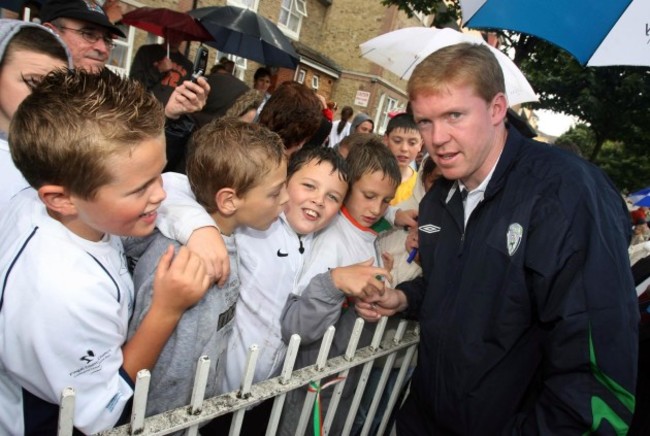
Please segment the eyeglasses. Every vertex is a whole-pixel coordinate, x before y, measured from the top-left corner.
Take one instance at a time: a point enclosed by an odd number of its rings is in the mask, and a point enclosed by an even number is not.
[[[72,31],[78,33],[86,41],[93,44],[101,39],[109,50],[113,49],[115,46],[113,39],[105,34],[102,34],[101,32],[84,29],[76,29],[63,26],[57,26],[58,28]]]

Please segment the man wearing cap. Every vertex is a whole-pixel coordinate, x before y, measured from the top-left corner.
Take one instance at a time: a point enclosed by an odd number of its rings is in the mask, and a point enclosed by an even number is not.
[[[43,24],[53,30],[64,40],[71,52],[74,65],[78,68],[93,72],[99,72],[105,65],[114,46],[113,39],[117,36],[125,37],[124,33],[109,21],[102,8],[92,0],[50,0],[45,3],[41,9],[40,14]]]
[[[53,30],[66,44],[71,53],[74,67],[93,72],[99,72],[104,68],[114,46],[113,38],[120,36],[125,37],[124,33],[109,20],[101,6],[93,0],[48,0],[41,8],[40,15],[43,25]],[[187,81],[177,87],[170,97],[165,106],[165,114],[168,119],[176,120],[183,115],[202,109],[205,104],[209,90],[207,82],[200,80],[198,85]],[[189,127],[185,126],[167,126],[168,133],[173,127],[175,136],[181,135],[181,140],[187,136]]]
[[[47,0],[41,9],[40,14],[43,25],[53,30],[67,45],[71,53],[74,67],[97,73],[104,68],[114,46],[113,38],[120,36],[125,37],[124,33],[110,21],[101,6],[93,0]],[[167,100],[163,102],[168,123],[166,124],[167,150],[168,157],[174,157],[169,163],[167,170],[175,167],[183,156],[179,149],[184,148],[194,126],[194,122],[183,116],[200,110],[205,106],[210,87],[205,79],[199,79],[198,83],[186,81],[176,87]]]

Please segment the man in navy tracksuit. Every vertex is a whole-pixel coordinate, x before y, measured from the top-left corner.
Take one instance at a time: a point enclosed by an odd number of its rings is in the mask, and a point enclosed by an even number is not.
[[[413,112],[427,148],[446,180],[439,180],[420,204],[419,247],[424,275],[357,307],[366,320],[401,310],[420,321],[421,341],[410,395],[398,416],[398,435],[596,434],[626,434],[634,408],[634,389],[636,377],[638,308],[627,253],[630,236],[629,216],[617,189],[599,169],[576,156],[525,138],[503,123],[508,106],[500,66],[487,47],[463,44],[436,51],[416,67],[408,87]]]

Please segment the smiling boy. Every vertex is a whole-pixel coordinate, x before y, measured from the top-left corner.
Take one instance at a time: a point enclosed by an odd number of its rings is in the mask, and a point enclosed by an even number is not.
[[[126,343],[127,324],[133,308],[133,284],[126,265],[121,239],[114,236],[145,236],[153,230],[158,208],[165,197],[159,174],[165,164],[164,119],[161,105],[140,86],[107,72],[97,75],[71,71],[58,71],[47,76],[22,103],[11,122],[9,136],[14,163],[33,188],[16,195],[0,218],[0,277],[3,283],[0,299],[0,434],[55,434],[60,396],[65,387],[74,387],[76,394],[74,426],[83,433],[95,433],[112,427],[119,421],[132,394],[137,371],[152,368],[163,346],[184,310],[202,297],[209,283],[202,260],[182,248],[172,261],[173,251],[166,250],[156,271],[154,302],[137,333]]]
[[[400,181],[400,172],[396,159],[377,136],[370,136],[367,141],[352,148],[346,160],[350,177],[350,188],[340,213],[329,227],[317,234],[309,257],[294,291],[287,299],[281,318],[283,340],[288,343],[292,334],[296,333],[301,336],[301,347],[296,360],[296,367],[300,368],[314,363],[319,352],[320,340],[329,326],[334,325],[337,331],[331,348],[329,358],[343,354],[357,316],[353,309],[342,312],[342,306],[347,296],[354,297],[364,294],[367,283],[378,289],[384,288],[378,276],[391,280],[388,270],[381,268],[384,262],[375,245],[377,234],[371,227],[383,217]],[[280,434],[287,435],[295,433],[301,408],[306,392],[303,387],[289,393],[283,415]],[[330,429],[331,434],[341,434],[343,421],[354,392],[359,367],[351,370],[343,392],[337,418]],[[321,407],[326,410],[331,395],[326,392],[320,392]],[[370,330],[366,328],[358,346],[364,346],[368,344]]]

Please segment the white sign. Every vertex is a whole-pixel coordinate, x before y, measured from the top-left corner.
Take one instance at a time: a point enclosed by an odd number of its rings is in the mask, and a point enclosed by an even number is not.
[[[368,105],[369,100],[370,96],[370,92],[362,91],[358,90],[356,94],[354,102],[354,105],[362,107],[367,107]]]

